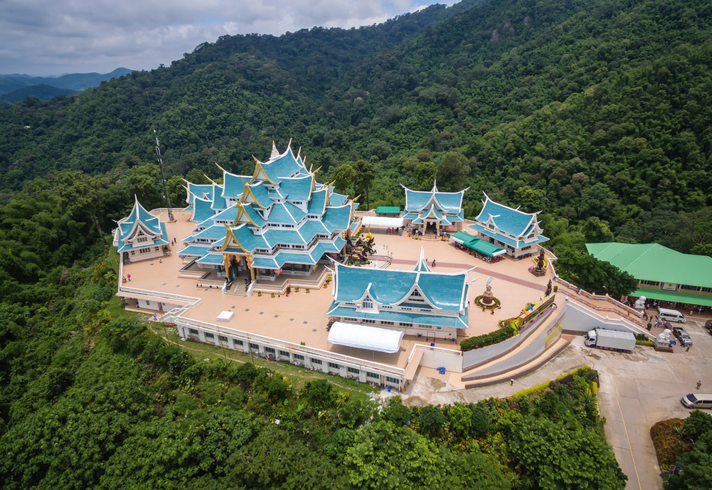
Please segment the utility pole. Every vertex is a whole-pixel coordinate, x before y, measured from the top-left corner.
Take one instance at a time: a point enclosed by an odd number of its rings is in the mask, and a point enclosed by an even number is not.
[[[157,136],[156,129],[153,130],[156,141],[156,148],[157,159],[161,173],[161,178],[163,185],[164,193],[168,206],[168,214],[170,223],[175,221],[170,200],[167,189],[167,185],[166,180],[164,174],[162,158],[160,150],[160,142]]]

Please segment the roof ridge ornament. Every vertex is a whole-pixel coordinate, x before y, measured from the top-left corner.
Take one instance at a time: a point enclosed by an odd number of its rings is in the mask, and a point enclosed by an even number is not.
[[[276,147],[274,140],[273,139],[272,146],[272,152],[271,150],[270,160],[273,160],[279,157],[281,155],[280,154]]]
[[[434,179],[434,183],[433,187],[431,191],[432,193],[436,193],[439,192],[436,185],[436,179]]]

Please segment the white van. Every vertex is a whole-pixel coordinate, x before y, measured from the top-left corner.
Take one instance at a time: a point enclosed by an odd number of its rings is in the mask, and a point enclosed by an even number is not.
[[[697,393],[693,394],[689,394],[682,397],[681,402],[686,408],[697,409],[707,409],[712,408],[712,394],[700,394]]]
[[[669,309],[663,308],[658,308],[658,312],[661,319],[672,322],[686,323],[686,319],[684,315],[680,312],[676,310]]]

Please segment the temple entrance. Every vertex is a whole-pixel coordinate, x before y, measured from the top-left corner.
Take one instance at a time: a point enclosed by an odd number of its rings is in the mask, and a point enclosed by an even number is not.
[[[427,221],[426,224],[425,233],[432,233],[436,234],[437,232],[437,226],[436,222],[432,221]]]
[[[232,281],[238,277],[239,273],[239,261],[236,256],[231,256],[229,262],[229,267],[227,272],[228,280]]]

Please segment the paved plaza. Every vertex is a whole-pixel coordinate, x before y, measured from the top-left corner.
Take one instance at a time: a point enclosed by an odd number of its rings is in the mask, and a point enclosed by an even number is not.
[[[471,269],[468,280],[476,280],[470,289],[468,300],[473,303],[469,311],[469,328],[454,340],[405,337],[401,345],[401,351],[395,354],[387,354],[333,345],[328,343],[327,318],[326,312],[331,304],[333,282],[321,289],[311,289],[309,293],[303,288],[288,295],[253,294],[249,297],[223,293],[217,288],[197,287],[197,279],[179,277],[179,271],[185,264],[175,252],[166,257],[123,265],[123,274],[132,278],[124,286],[146,290],[187,296],[202,299],[200,305],[188,311],[185,317],[216,324],[221,311],[232,310],[235,314],[230,322],[219,324],[221,328],[233,329],[299,344],[303,342],[307,346],[404,368],[413,345],[418,342],[458,350],[460,341],[469,336],[481,335],[496,330],[499,321],[519,315],[526,303],[540,301],[552,273],[538,279],[526,270],[534,264],[532,259],[515,260],[506,258],[496,263],[488,263],[454,247],[453,242],[431,239],[414,239],[404,235],[374,233],[378,255],[392,255],[391,269],[412,269],[420,255],[422,247],[430,265],[436,259],[435,270],[439,272],[458,272]],[[180,242],[173,246],[174,251],[181,249],[180,240],[190,235],[196,225],[189,221],[190,212],[176,211],[174,223],[167,222],[168,241],[176,239]],[[493,276],[492,290],[503,306],[492,314],[474,307],[474,299],[484,291],[486,280]],[[237,287],[242,287],[242,278],[237,278]],[[161,219],[167,221],[166,213],[161,213]]]

